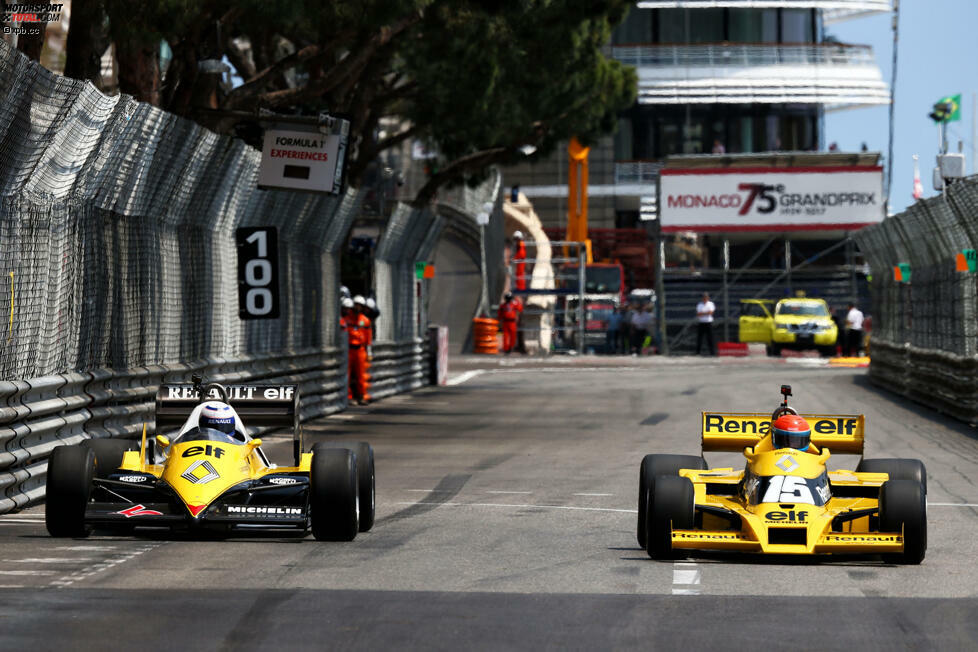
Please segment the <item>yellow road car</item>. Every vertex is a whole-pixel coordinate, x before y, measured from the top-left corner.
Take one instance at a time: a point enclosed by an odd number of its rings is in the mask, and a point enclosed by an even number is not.
[[[89,440],[79,445],[56,447],[48,465],[45,516],[47,531],[54,537],[84,537],[95,527],[107,533],[130,534],[137,528],[162,528],[223,533],[267,531],[303,536],[310,530],[318,540],[347,541],[372,527],[374,518],[374,469],[372,448],[365,442],[323,442],[304,453],[298,418],[299,394],[296,385],[202,385],[197,376],[193,385],[162,385],[156,397],[156,437],[147,441],[145,425],[141,442],[107,439]],[[262,440],[251,436],[246,423],[251,427],[292,428],[294,464],[287,466],[272,465],[261,448]],[[200,414],[218,404],[227,413],[228,431],[207,427]]]
[[[862,459],[854,470],[827,471],[826,464],[832,452],[863,454],[864,420],[863,415],[801,415],[811,427],[811,445],[808,450],[773,447],[771,424],[782,414],[798,414],[786,404],[791,386],[781,386],[785,399],[773,415],[712,413],[702,414],[702,451],[743,451],[747,468],[708,468],[702,456],[648,454],[642,461],[639,484],[638,541],[653,559],[677,558],[694,551],[724,551],[787,555],[873,555],[893,563],[918,564],[924,559],[927,545],[926,495],[926,471],[921,461],[912,459]]]
[[[749,343],[758,342],[767,345],[769,354],[779,355],[782,349],[817,349],[822,355],[829,356],[834,355],[839,333],[825,300],[808,298],[790,298],[779,300],[772,310],[773,301],[758,299],[742,300],[739,322],[739,341]]]

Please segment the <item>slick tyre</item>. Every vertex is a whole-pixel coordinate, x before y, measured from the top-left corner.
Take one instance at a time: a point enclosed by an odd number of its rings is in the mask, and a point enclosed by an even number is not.
[[[95,477],[103,479],[107,478],[121,466],[125,451],[139,450],[139,445],[136,441],[116,439],[94,439],[83,442],[81,446],[90,449],[95,455]]]
[[[926,494],[921,484],[910,480],[898,480],[885,481],[880,490],[880,530],[886,532],[903,532],[905,552],[882,555],[884,561],[902,564],[920,564],[925,556],[927,544]]]
[[[311,487],[310,504],[312,533],[317,540],[330,541],[351,541],[355,538],[359,528],[358,480],[356,455],[348,449],[321,449],[314,452],[311,467]]]
[[[647,512],[647,552],[652,559],[673,559],[682,556],[672,549],[672,529],[691,529],[694,525],[694,489],[689,479],[681,477],[659,475],[654,480],[654,490],[651,494]]]
[[[855,470],[859,472],[887,473],[890,480],[909,480],[920,483],[926,496],[927,490],[927,477],[925,465],[920,460],[899,458],[883,458],[879,459],[862,459]]]
[[[45,514],[45,524],[50,535],[54,537],[87,537],[92,529],[85,525],[84,519],[86,507],[89,501],[95,470],[95,455],[89,448],[80,446],[62,446],[55,448],[49,460],[47,474]]]
[[[640,468],[638,503],[637,538],[640,546],[645,549],[647,545],[647,536],[646,519],[650,493],[653,489],[653,479],[660,475],[678,475],[679,470],[684,469],[706,470],[707,466],[704,459],[698,456],[663,454],[649,454],[643,458]]]
[[[330,441],[317,443],[313,447],[313,453],[318,450],[343,448],[353,451],[357,457],[358,491],[360,505],[359,532],[367,532],[372,528],[375,518],[375,479],[374,452],[372,448],[367,442]]]

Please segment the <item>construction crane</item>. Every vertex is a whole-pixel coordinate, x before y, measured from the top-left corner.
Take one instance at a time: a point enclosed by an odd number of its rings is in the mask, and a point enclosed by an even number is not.
[[[568,147],[569,160],[568,183],[568,216],[566,240],[572,242],[584,242],[586,246],[586,263],[593,263],[591,242],[588,236],[588,161],[589,147],[583,147],[575,137],[570,140]]]

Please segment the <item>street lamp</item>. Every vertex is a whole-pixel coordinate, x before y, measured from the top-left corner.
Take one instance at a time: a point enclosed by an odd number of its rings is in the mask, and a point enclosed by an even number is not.
[[[488,317],[489,311],[488,286],[486,256],[485,247],[485,230],[486,226],[489,222],[491,213],[494,207],[493,202],[488,201],[483,204],[482,209],[475,217],[476,221],[479,226],[480,234],[480,244],[481,264],[480,268],[481,280],[480,314]]]

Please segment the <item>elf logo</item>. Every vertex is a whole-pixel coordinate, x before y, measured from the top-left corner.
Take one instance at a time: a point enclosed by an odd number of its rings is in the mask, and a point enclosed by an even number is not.
[[[123,515],[127,518],[142,516],[163,516],[162,512],[145,508],[143,504],[138,504],[126,509],[115,513],[118,514]]]
[[[191,457],[203,454],[207,456],[212,456],[219,459],[225,454],[225,450],[209,444],[205,446],[192,446],[188,448],[183,452],[182,457]]]
[[[807,511],[798,511],[792,510],[790,511],[772,511],[765,514],[765,518],[770,521],[779,522],[794,522],[803,523],[807,522]]]

